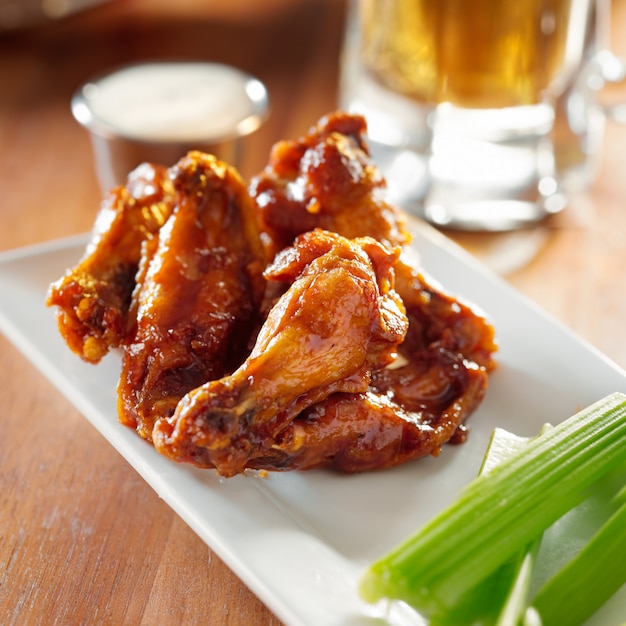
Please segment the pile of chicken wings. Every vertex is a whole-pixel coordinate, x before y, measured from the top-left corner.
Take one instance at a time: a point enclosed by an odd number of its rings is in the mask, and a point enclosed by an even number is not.
[[[338,112],[325,116],[301,139],[276,143],[264,170],[247,184],[235,169],[211,155],[192,151],[171,167],[145,163],[129,174],[127,182],[105,195],[84,257],[49,289],[47,304],[57,308],[59,330],[72,351],[93,364],[114,348],[123,354],[118,390],[118,418],[170,459],[214,469],[226,478],[250,469],[280,470],[328,467],[351,473],[393,466],[422,456],[437,455],[445,442],[463,442],[467,434],[466,421],[483,399],[496,348],[493,325],[472,306],[447,293],[425,274],[411,243],[403,214],[385,201],[385,181],[367,153],[365,120],[359,116]]]

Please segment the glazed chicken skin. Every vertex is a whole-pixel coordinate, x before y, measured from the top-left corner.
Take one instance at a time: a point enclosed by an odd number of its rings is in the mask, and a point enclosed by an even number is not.
[[[371,238],[349,240],[336,234],[317,229],[298,237],[293,246],[282,251],[265,273],[270,280],[290,281],[290,286],[270,311],[249,357],[231,376],[210,382],[191,392],[181,400],[173,417],[156,423],[153,437],[156,448],[171,458],[217,469],[221,475],[232,476],[255,464],[254,459],[272,447],[277,437],[306,408],[336,393],[367,391],[372,371],[393,363],[408,326],[401,301],[393,289],[392,267],[400,250],[389,251]]]
[[[283,248],[289,246],[297,235],[315,228],[320,228],[339,233],[348,238],[370,236],[390,247],[401,246],[409,242],[410,237],[402,214],[385,200],[386,183],[380,172],[371,161],[364,139],[366,125],[363,117],[342,113],[335,113],[324,118],[305,136],[295,141],[280,141],[272,148],[268,165],[261,174],[253,178],[250,184],[250,192],[257,208],[259,225],[270,259]]]
[[[335,394],[305,410],[278,435],[267,455],[249,462],[249,468],[279,470],[329,468],[346,473],[354,473],[392,467],[426,456],[437,456],[444,444],[464,442],[466,431],[463,421],[478,407],[484,391],[484,373],[477,368],[455,368],[444,362],[450,357],[444,352],[430,352],[427,358],[404,373],[403,382],[412,390],[402,398],[394,398],[394,393],[386,394],[371,386],[368,391],[356,394]]]
[[[424,274],[418,258],[406,244],[410,239],[403,215],[387,203],[383,194],[385,182],[370,161],[363,135],[366,129],[363,117],[337,113],[324,118],[299,140],[277,144],[264,171],[251,182],[250,189],[257,206],[258,219],[268,253],[273,254],[300,232],[322,225],[347,237],[373,236],[387,246],[403,246],[403,252],[394,264],[395,287],[406,308],[409,326],[405,340],[399,347],[400,358],[394,367],[373,370],[370,387],[366,394],[331,396],[305,412],[280,437],[273,449],[274,457],[262,461],[286,468],[330,466],[349,472],[392,466],[420,456],[439,454],[442,445],[449,441],[463,441],[467,432],[465,422],[484,397],[496,347],[493,326],[475,308],[448,294]]]
[[[410,322],[406,340],[400,351],[407,359],[411,359],[410,355],[430,346],[438,349],[442,348],[453,354],[460,355],[466,362],[478,364],[487,374],[495,367],[494,355],[497,350],[494,328],[482,312],[462,299],[447,292],[422,270],[411,249],[405,249],[395,266],[396,288],[405,305]]]
[[[118,388],[118,412],[122,422],[135,427],[142,437],[150,440],[155,419],[172,415],[179,400],[189,391],[234,369],[245,357],[260,324],[259,311],[265,283],[262,274],[266,264],[245,183],[234,169],[212,156],[192,151],[171,168],[169,175],[174,191],[174,209],[150,246],[146,246],[131,309],[136,311],[134,328],[123,355],[121,376]]]
[[[173,190],[166,167],[144,163],[130,173],[126,184],[110,191],[103,201],[98,214],[91,240],[79,264],[50,286],[47,299],[48,306],[58,306],[57,320],[60,332],[70,349],[86,361],[96,364],[112,348],[122,345],[127,340],[129,309],[144,243],[156,235],[171,213],[173,206]]]
[[[371,161],[365,140],[366,122],[361,116],[338,112],[322,118],[305,136],[293,141],[281,141],[272,149],[268,166],[250,182],[250,192],[256,204],[257,218],[269,258],[282,248],[289,245],[297,235],[317,227],[336,232],[348,238],[370,236],[388,246],[403,246],[403,252],[394,267],[397,291],[405,303],[410,321],[410,335],[421,335],[423,344],[445,339],[446,347],[489,369],[493,366],[492,356],[496,349],[493,326],[474,307],[447,293],[422,271],[419,260],[407,244],[411,238],[404,215],[385,200],[385,180]]]
[[[122,370],[118,386],[118,416],[167,457],[232,476],[247,469],[282,470],[330,467],[347,473],[392,467],[426,455],[437,455],[445,443],[463,441],[467,434],[466,420],[482,402],[497,346],[492,325],[476,308],[447,293],[426,274],[409,244],[411,238],[404,215],[385,200],[385,181],[368,156],[365,121],[361,117],[336,112],[324,118],[301,139],[276,143],[267,166],[247,187],[236,171],[212,156],[193,151],[171,168],[145,164],[130,175],[127,183],[106,197],[91,243],[82,261],[49,289],[48,304],[59,306],[59,327],[69,346],[86,361],[97,362],[112,347],[122,347]]]

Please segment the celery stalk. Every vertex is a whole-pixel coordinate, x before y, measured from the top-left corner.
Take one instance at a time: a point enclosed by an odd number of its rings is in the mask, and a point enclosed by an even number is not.
[[[489,444],[479,471],[479,475],[486,475],[505,460],[514,454],[522,450],[533,438],[520,436],[500,428],[495,428],[492,433]],[[540,434],[546,432],[547,428],[545,425]]]
[[[430,626],[489,626],[517,626],[524,615],[528,605],[530,580],[539,542],[533,542],[532,546],[522,551],[514,558],[509,560],[460,598],[459,602],[453,607],[431,615],[429,620]]]
[[[539,436],[485,475],[472,480],[461,493],[458,500],[407,540],[369,567],[360,581],[359,593],[369,603],[385,598],[403,600],[427,616],[442,612],[454,606],[466,592],[527,546],[558,518],[584,499],[588,487],[626,459],[626,395],[617,393],[607,396]]]
[[[522,550],[518,558],[513,563],[512,574],[510,580],[510,587],[509,592],[505,599],[494,623],[494,626],[517,626],[525,614],[529,598],[531,581],[534,565],[541,542],[541,537],[537,537],[529,546]]]
[[[622,500],[621,504],[579,553],[554,575],[539,591],[533,600],[531,611],[535,611],[540,617],[542,626],[576,626],[591,617],[626,581],[626,504],[623,491],[616,497]]]
[[[517,626],[523,618],[528,604],[531,580],[534,564],[541,539],[536,537],[531,544],[466,593],[452,609],[431,616],[430,622],[431,626],[458,626],[459,624],[489,626]],[[495,428],[493,432],[479,474],[484,475],[529,443],[529,438],[518,436],[503,429]]]

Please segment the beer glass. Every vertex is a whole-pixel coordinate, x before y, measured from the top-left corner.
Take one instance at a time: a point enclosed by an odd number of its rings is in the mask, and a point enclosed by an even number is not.
[[[593,144],[588,133],[598,136],[601,119],[595,116],[587,73],[599,47],[597,31],[606,24],[597,9],[606,2],[591,0],[352,0],[349,10],[341,74],[340,105],[367,118],[370,150],[387,178],[392,201],[438,225],[469,230],[504,230],[531,225],[565,208],[564,170],[571,169],[567,157],[557,152],[556,140],[578,142],[576,147]],[[570,104],[578,98],[578,123],[584,125],[584,135],[572,128]],[[558,115],[566,116],[565,125],[555,122]]]

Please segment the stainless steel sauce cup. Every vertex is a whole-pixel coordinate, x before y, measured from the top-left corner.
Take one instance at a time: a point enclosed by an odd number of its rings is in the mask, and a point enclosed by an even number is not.
[[[206,62],[160,61],[127,66],[87,81],[74,94],[71,105],[74,118],[90,132],[99,182],[105,191],[124,182],[129,172],[144,161],[172,165],[189,150],[200,150],[213,154],[237,168],[243,138],[258,129],[269,113],[269,100],[266,88],[258,79],[230,66]]]

